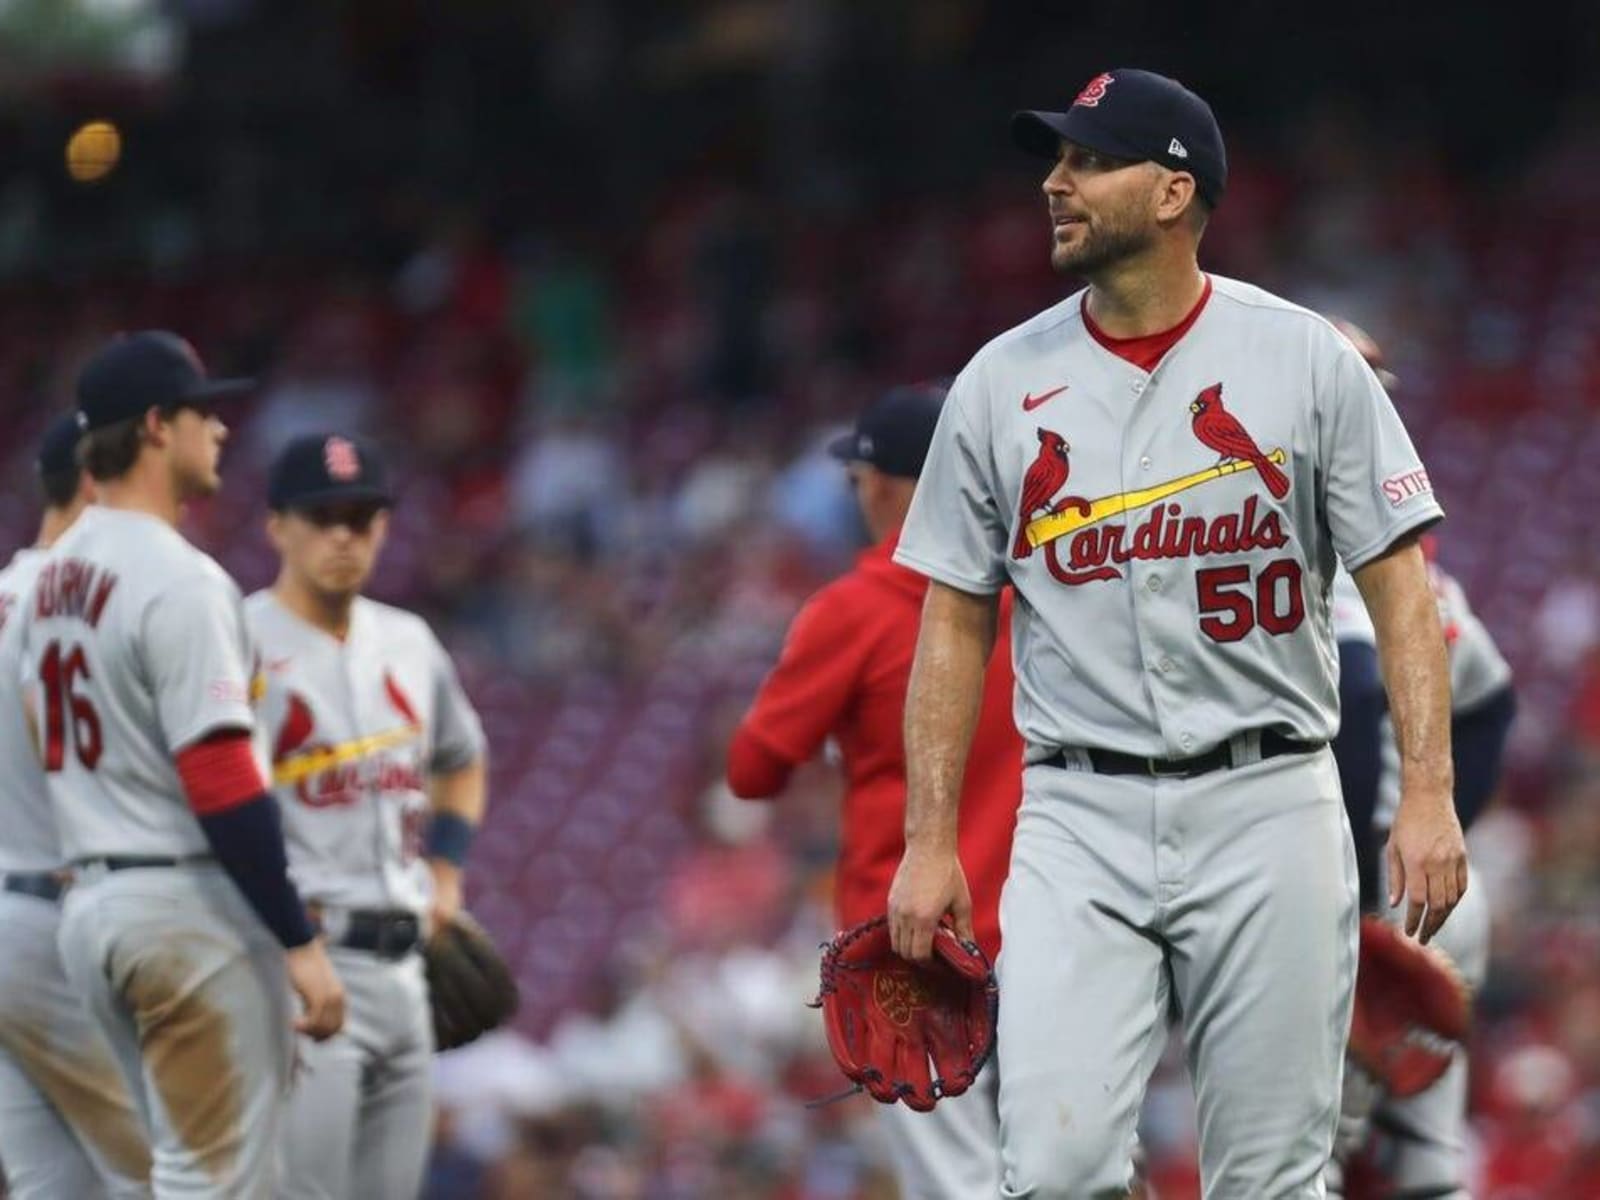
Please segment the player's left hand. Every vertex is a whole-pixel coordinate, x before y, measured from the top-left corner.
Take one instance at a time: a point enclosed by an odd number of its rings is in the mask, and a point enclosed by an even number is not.
[[[1464,837],[1450,793],[1404,789],[1387,846],[1390,908],[1406,899],[1408,905],[1402,928],[1408,936],[1418,936],[1421,942],[1428,943],[1467,890],[1468,870]]]
[[[446,859],[433,858],[428,860],[433,887],[428,913],[428,934],[430,938],[439,931],[447,927],[463,907],[462,873],[460,868]]]

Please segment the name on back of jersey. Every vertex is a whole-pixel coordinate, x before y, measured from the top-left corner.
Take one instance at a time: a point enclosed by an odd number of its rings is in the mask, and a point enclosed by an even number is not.
[[[92,563],[76,558],[66,558],[46,564],[41,570],[34,586],[34,614],[37,619],[75,618],[96,629],[119,580],[116,574]]]

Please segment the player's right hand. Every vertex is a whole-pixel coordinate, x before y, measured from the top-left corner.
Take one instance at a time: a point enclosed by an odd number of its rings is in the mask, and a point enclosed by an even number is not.
[[[296,1032],[305,1034],[317,1041],[325,1040],[340,1031],[345,1021],[345,991],[328,955],[322,937],[285,952],[291,985],[301,1001],[303,1011],[295,1023]]]
[[[958,937],[965,941],[975,940],[972,921],[972,900],[963,869],[954,850],[932,850],[908,847],[900,863],[889,892],[888,915],[892,947],[897,954],[912,961],[926,961],[932,958],[934,929],[948,912]]]

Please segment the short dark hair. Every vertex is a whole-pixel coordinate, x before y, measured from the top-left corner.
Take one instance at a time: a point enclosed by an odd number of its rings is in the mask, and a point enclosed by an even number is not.
[[[117,422],[88,432],[79,444],[78,453],[80,463],[97,482],[115,480],[128,473],[136,462],[144,442],[143,416]]]

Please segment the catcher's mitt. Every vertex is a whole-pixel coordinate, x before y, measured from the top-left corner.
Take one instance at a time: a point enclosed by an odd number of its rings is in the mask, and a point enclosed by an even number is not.
[[[520,997],[514,977],[484,928],[463,910],[449,924],[434,932],[425,944],[423,951],[437,1049],[443,1051],[463,1045],[506,1022],[516,1012]]]
[[[928,964],[915,964],[892,952],[887,917],[880,916],[839,934],[824,948],[818,1004],[823,1010],[830,1050],[846,1077],[882,1103],[902,1100],[913,1110],[928,1111],[943,1097],[960,1095],[971,1086],[994,1049],[998,990],[987,958],[975,943],[962,941],[945,925],[935,929],[934,957]]]
[[[1374,915],[1361,918],[1360,951],[1349,1051],[1350,1056],[1396,1097],[1411,1096],[1428,1088],[1449,1068],[1456,1044],[1466,1039],[1470,1023],[1470,996],[1466,985],[1446,955],[1411,939]]]

